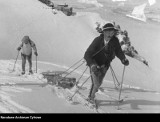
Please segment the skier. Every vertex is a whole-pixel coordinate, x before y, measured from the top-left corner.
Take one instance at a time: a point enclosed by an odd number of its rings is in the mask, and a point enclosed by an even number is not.
[[[125,56],[122,50],[118,39],[116,36],[117,29],[116,29],[112,23],[108,23],[104,25],[102,29],[102,34],[101,32],[100,36],[96,37],[86,51],[84,55],[84,59],[85,59],[90,69],[91,79],[92,79],[92,83],[90,91],[88,98],[89,102],[94,103],[95,94],[98,90],[102,83],[104,77],[109,67],[111,62],[115,57],[116,56],[117,56],[125,66],[129,65],[129,61],[128,60]]]
[[[28,60],[29,66],[29,74],[33,74],[32,67],[32,47],[34,51],[34,53],[37,57],[38,56],[37,49],[35,43],[28,37],[30,36],[24,36],[22,39],[22,43],[20,45],[17,49],[19,52],[22,48],[21,54],[22,64],[22,72],[21,73],[22,75],[25,74],[25,70],[26,58]]]

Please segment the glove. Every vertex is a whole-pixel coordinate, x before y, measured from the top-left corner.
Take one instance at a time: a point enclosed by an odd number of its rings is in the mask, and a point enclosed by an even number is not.
[[[122,63],[126,66],[130,65],[129,64],[129,60],[125,58],[123,61],[122,59]]]
[[[38,56],[38,53],[36,52],[33,53],[37,56]]]
[[[20,51],[21,49],[21,47],[18,47],[17,50]]]
[[[98,71],[97,65],[93,64],[92,66],[91,64],[91,71],[96,72]]]
[[[143,63],[148,66],[148,62],[144,60]]]

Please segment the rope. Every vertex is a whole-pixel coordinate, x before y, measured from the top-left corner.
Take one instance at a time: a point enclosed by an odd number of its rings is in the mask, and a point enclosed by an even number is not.
[[[61,81],[74,71],[84,64],[86,62],[81,63],[78,67],[77,67],[67,74],[60,80],[58,81]]]
[[[114,78],[113,72],[111,68],[110,66],[110,68],[111,72],[114,84],[117,89],[117,87],[115,81],[115,76]]]
[[[110,68],[112,75],[115,86],[117,88],[115,81],[116,78],[117,85],[120,86],[120,84],[113,69],[111,65],[110,64]]]
[[[77,81],[76,85],[78,85],[79,82],[82,77],[88,68],[88,65],[80,77]]]
[[[81,61],[84,59],[82,57],[82,59],[78,61],[71,66],[66,70],[63,72],[62,73],[62,74],[68,71],[69,70]]]
[[[81,85],[75,92],[69,99],[69,100],[73,100],[72,99],[79,90],[88,80],[91,76],[91,74],[83,83],[82,85],[81,83]]]
[[[103,50],[107,45],[108,44],[105,45],[98,51],[94,54],[93,54],[92,58],[93,57]]]

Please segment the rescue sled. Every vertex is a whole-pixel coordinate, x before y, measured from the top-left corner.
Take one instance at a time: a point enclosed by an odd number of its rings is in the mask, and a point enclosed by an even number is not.
[[[67,74],[67,72],[61,71],[51,71],[53,72],[47,71],[49,72],[42,72],[42,75],[45,76],[43,77],[47,79],[48,84],[60,86],[61,87],[70,89],[71,88],[76,84],[76,78],[70,77],[63,77],[64,74]]]

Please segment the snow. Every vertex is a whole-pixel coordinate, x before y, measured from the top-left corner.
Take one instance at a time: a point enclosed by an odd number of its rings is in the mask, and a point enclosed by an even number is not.
[[[42,71],[65,71],[72,65],[83,57],[85,51],[94,38],[99,35],[95,30],[96,22],[100,22],[103,23],[114,20],[118,24],[120,24],[121,28],[128,30],[132,43],[144,57],[149,60],[149,68],[137,60],[127,57],[131,63],[126,69],[122,93],[121,97],[125,99],[121,105],[120,103],[121,110],[116,109],[119,92],[114,87],[112,76],[109,69],[102,86],[96,95],[98,100],[100,113],[151,113],[160,113],[160,107],[159,70],[160,64],[159,66],[160,57],[158,57],[160,32],[160,28],[154,24],[146,23],[146,24],[133,21],[123,16],[107,12],[105,14],[100,12],[102,8],[89,11],[82,10],[77,12],[76,16],[65,16],[62,12],[58,11],[54,16],[51,9],[46,9],[47,7],[40,2],[33,0],[0,0],[0,26],[1,24],[0,33],[0,58],[0,112],[3,113],[94,113],[95,111],[85,106],[86,102],[84,98],[88,95],[91,83],[90,78],[73,98],[73,105],[67,100],[68,96],[72,96],[78,88],[68,89],[63,89],[56,86],[50,85],[47,84],[47,80],[43,78]],[[15,67],[14,72],[12,72],[17,54],[16,48],[18,47],[24,35],[29,35],[31,39],[35,42],[38,50],[38,72],[33,75],[18,76],[21,72],[21,59],[19,54]],[[112,64],[118,79],[121,79],[123,65],[116,58]],[[81,67],[75,70],[70,76],[78,79],[86,67],[85,62]],[[89,71],[86,71],[78,86],[82,85],[89,75]],[[35,57],[33,54],[33,70],[35,73]],[[26,71],[28,71],[28,64],[26,64]],[[80,5],[74,1],[74,5]],[[150,42],[154,37],[154,43]],[[76,66],[70,69],[71,72]]]
[[[93,4],[97,7],[102,7],[104,6],[96,1],[98,0],[78,0],[78,2],[83,3],[89,4]]]
[[[117,2],[122,1],[127,1],[125,0],[112,0],[114,2],[116,2],[119,1]]]
[[[156,0],[148,0],[150,6],[155,4],[156,2]]]

